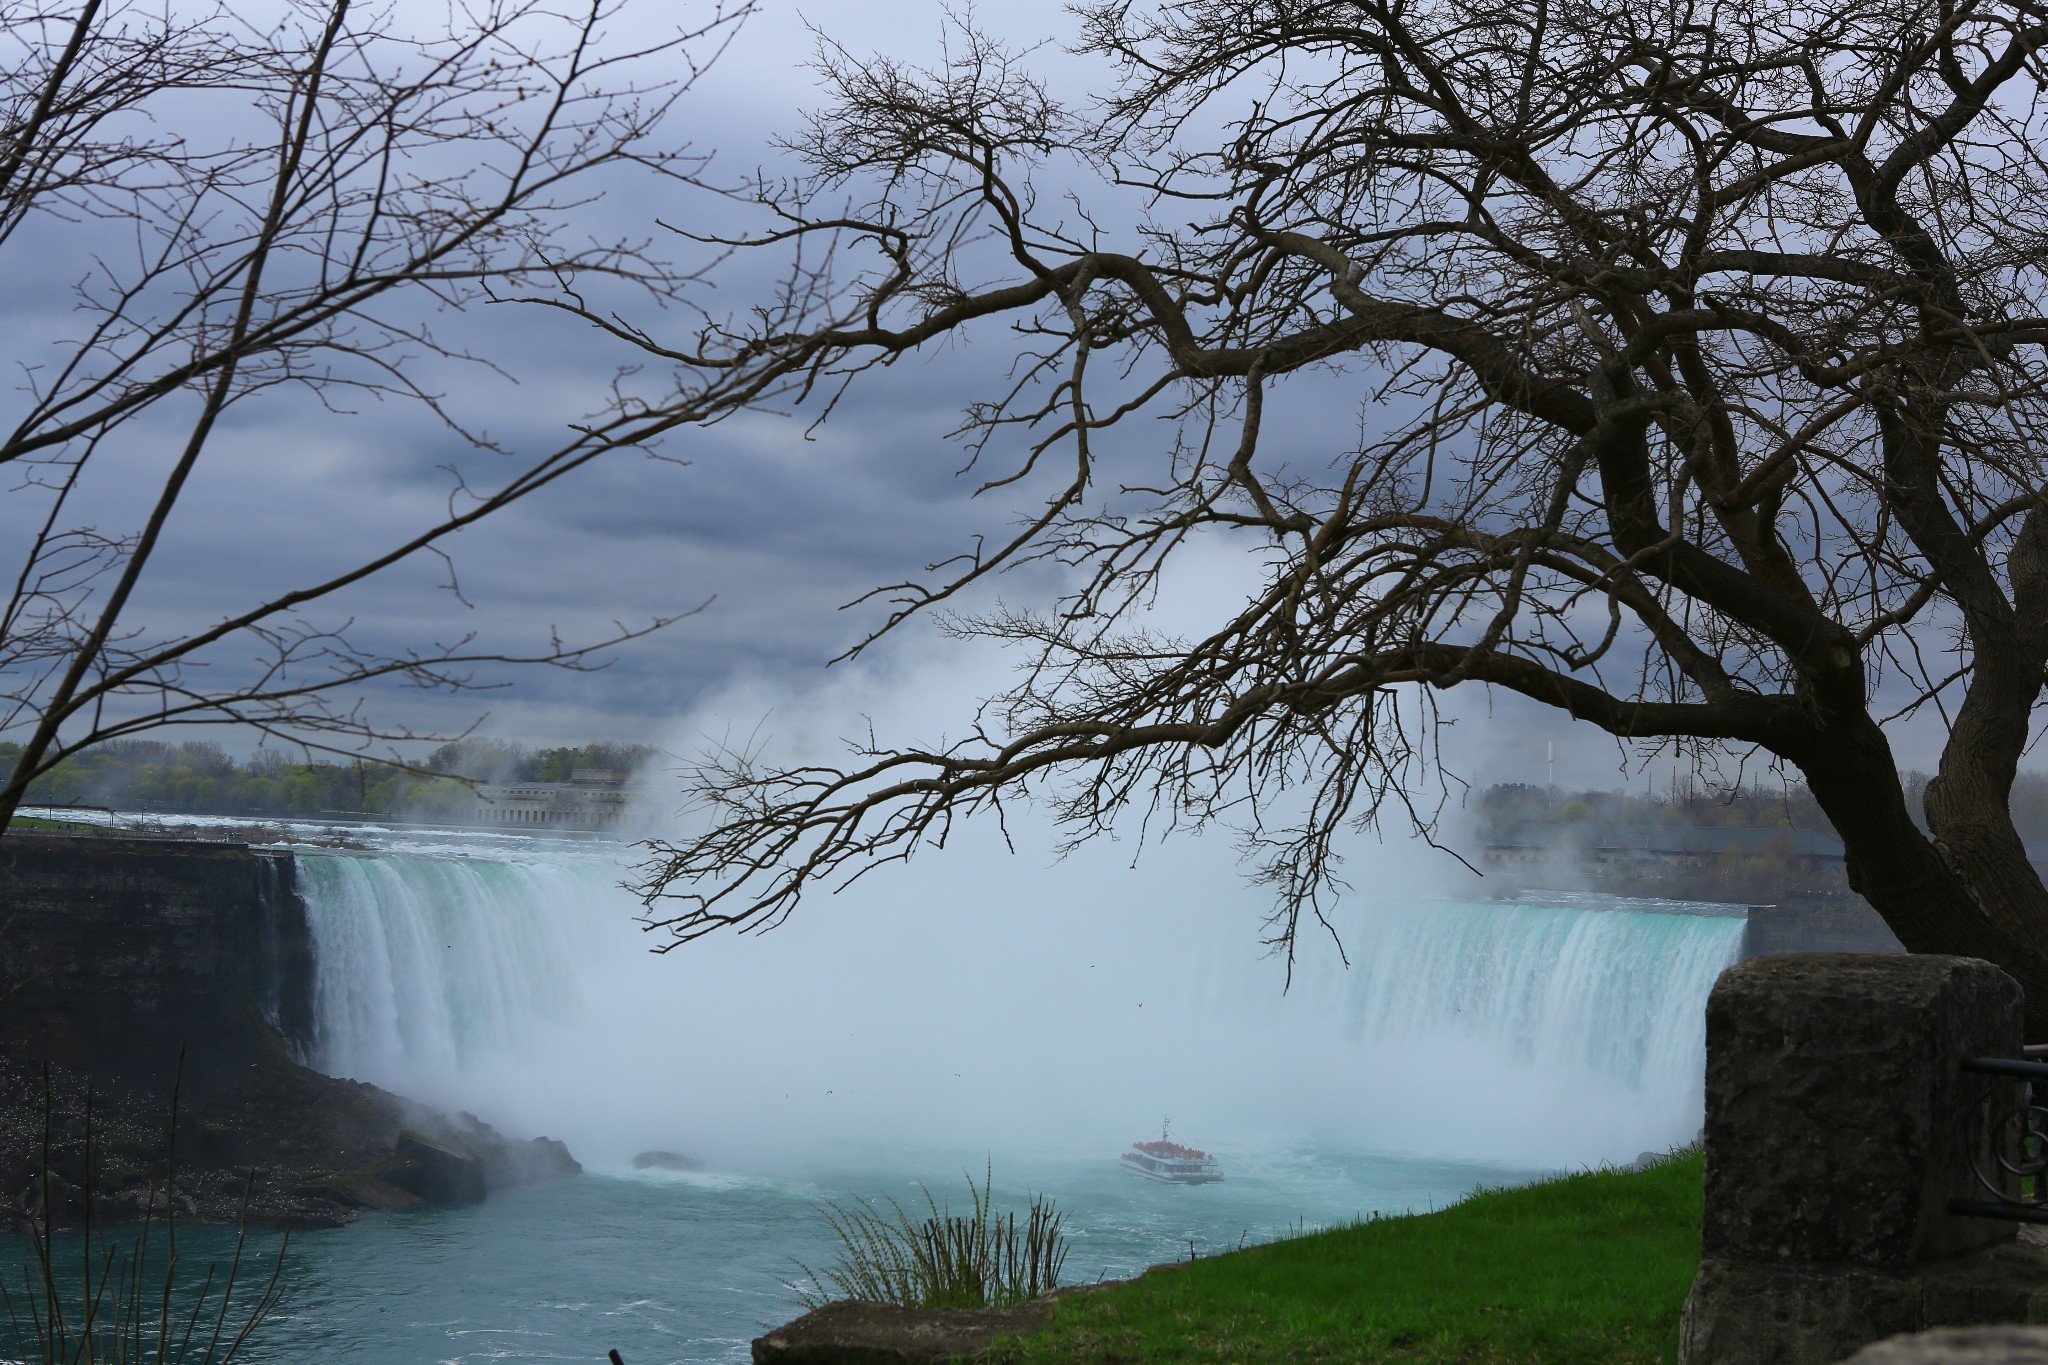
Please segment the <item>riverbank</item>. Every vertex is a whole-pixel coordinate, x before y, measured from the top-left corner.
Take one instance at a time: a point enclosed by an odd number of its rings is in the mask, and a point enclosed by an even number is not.
[[[1547,1365],[1655,1365],[1674,1356],[1683,1301],[1699,1264],[1702,1161],[1695,1151],[1634,1171],[1585,1172],[1514,1189],[1483,1191],[1449,1209],[1427,1215],[1374,1220],[1152,1271],[1134,1282],[1058,1298],[1044,1329],[999,1342],[986,1358],[1010,1365],[1060,1365],[1077,1361],[1218,1362],[1252,1360],[1372,1361],[1385,1365],[1473,1365],[1540,1360]]]

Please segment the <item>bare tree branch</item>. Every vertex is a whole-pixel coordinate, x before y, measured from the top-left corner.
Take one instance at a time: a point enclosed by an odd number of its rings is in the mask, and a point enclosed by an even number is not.
[[[693,373],[787,357],[804,376],[792,394],[834,396],[891,358],[942,339],[1004,332],[1017,380],[966,411],[961,433],[988,488],[1051,488],[1004,543],[889,590],[884,632],[1005,567],[1051,560],[1074,572],[1072,591],[1043,611],[948,619],[949,629],[1018,645],[1028,666],[955,747],[933,750],[864,741],[852,766],[774,767],[752,753],[711,755],[694,783],[706,831],[655,849],[645,872],[650,923],[681,938],[778,922],[805,892],[944,840],[953,820],[1029,791],[1082,839],[1133,808],[1171,824],[1236,823],[1276,904],[1278,946],[1335,893],[1336,836],[1389,810],[1433,826],[1417,780],[1435,767],[1428,698],[1465,683],[1508,689],[1646,747],[1760,746],[1799,767],[1846,841],[1851,878],[1911,948],[1992,955],[2020,976],[2048,1025],[2048,894],[2011,829],[2010,785],[2048,680],[2048,261],[2048,14],[2035,5],[1856,0],[1815,10],[1754,3],[1595,6],[1546,0],[1202,0],[1163,6],[1083,5],[1079,48],[1115,68],[1114,88],[1086,113],[1056,107],[1015,56],[968,31],[930,69],[860,62],[828,43],[818,61],[831,97],[791,142],[813,174],[755,194],[770,223],[734,255],[785,254],[789,270],[773,303],[657,353]],[[1257,547],[1264,585],[1198,640],[1156,639],[1138,615],[1169,558],[1194,538],[1229,534]],[[1881,676],[1960,701],[1920,833],[1873,701]],[[1353,446],[1289,412],[1291,387],[1310,374],[1356,393],[1362,438]],[[1113,429],[1129,466],[1139,417],[1163,432],[1149,474],[1100,488],[1098,446]],[[1079,188],[1055,208],[1035,188],[1048,177]],[[1958,653],[1921,649],[1941,631],[1960,634]]]
[[[600,457],[728,414],[773,388],[782,360],[685,375],[653,396],[619,387],[543,448],[513,453],[473,430],[419,377],[421,360],[493,364],[436,340],[434,316],[525,297],[582,302],[599,285],[658,304],[686,303],[693,276],[632,235],[595,237],[578,217],[611,171],[700,184],[706,158],[667,136],[668,115],[748,11],[710,2],[665,35],[628,47],[612,37],[617,0],[582,0],[566,8],[514,0],[455,9],[438,32],[391,7],[352,0],[297,0],[259,22],[226,5],[152,10],[119,0],[12,5],[0,20],[0,244],[22,270],[77,280],[71,334],[50,337],[46,360],[26,372],[0,442],[14,513],[35,530],[18,548],[0,618],[0,732],[23,738],[0,792],[0,831],[33,781],[85,746],[165,724],[240,724],[330,752],[422,736],[377,724],[359,708],[363,688],[387,680],[444,692],[475,688],[478,666],[600,667],[600,651],[671,624],[690,606],[597,639],[515,650],[471,639],[393,651],[358,645],[348,624],[320,624],[305,615],[370,577],[421,554],[442,555],[448,537],[537,493]],[[434,435],[514,457],[492,487],[455,483],[445,510],[303,583],[261,583],[207,626],[169,631],[137,611],[138,594],[159,570],[159,548],[231,413],[283,390],[344,411],[355,397],[412,404]],[[166,452],[139,521],[126,529],[99,529],[92,499],[141,449]]]

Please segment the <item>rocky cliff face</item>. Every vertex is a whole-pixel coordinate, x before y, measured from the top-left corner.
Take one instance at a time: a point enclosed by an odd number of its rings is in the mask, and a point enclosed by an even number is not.
[[[231,843],[9,834],[0,838],[0,1221],[82,1222],[91,1189],[94,1218],[116,1221],[141,1215],[171,1176],[170,1099],[184,1056],[174,1164],[182,1213],[202,1221],[237,1221],[245,1192],[252,1221],[308,1226],[343,1222],[365,1211],[474,1200],[487,1190],[580,1170],[559,1142],[512,1143],[469,1114],[454,1116],[358,1082],[326,1077],[299,1064],[313,1045],[313,950],[290,856]]]
[[[161,840],[50,837],[10,834],[0,840],[0,1037],[22,1054],[92,1073],[142,1078],[169,1076],[185,1047],[188,1075],[201,1082],[305,1053],[312,1039],[312,958],[304,911],[294,893],[290,855],[254,853],[245,845]]]

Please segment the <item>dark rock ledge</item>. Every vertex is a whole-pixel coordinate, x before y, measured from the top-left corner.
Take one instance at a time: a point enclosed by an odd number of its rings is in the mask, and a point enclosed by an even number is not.
[[[1024,1333],[1042,1326],[1050,1315],[1051,1295],[1030,1303],[997,1309],[918,1310],[888,1304],[846,1301],[830,1303],[753,1341],[752,1358],[756,1365],[941,1365],[956,1359],[972,1359],[987,1349],[998,1336]]]
[[[512,1142],[469,1115],[448,1116],[370,1085],[324,1076],[291,1060],[310,1051],[313,1034],[313,943],[291,856],[226,842],[40,836],[11,831],[0,837],[0,1222],[76,1225],[88,1215],[103,1223],[135,1220],[175,1165],[175,1210],[182,1219],[233,1224],[240,1216],[245,1185],[251,1223],[330,1227],[371,1211],[474,1201],[491,1191],[580,1169],[559,1141]],[[166,1149],[173,1078],[183,1073],[175,1153]],[[49,1115],[49,1179],[44,1178],[45,1109]],[[51,1099],[44,1096],[44,1062],[50,1063]]]
[[[476,1202],[489,1192],[581,1171],[562,1143],[545,1139],[515,1143],[469,1114],[443,1115],[368,1084],[331,1078],[287,1062],[247,1063],[238,1076],[211,1076],[186,1086],[179,1105],[175,1154],[175,1211],[182,1220],[233,1225],[242,1218],[246,1190],[248,1223],[256,1226],[333,1227],[373,1211]],[[44,1064],[28,1059],[0,1058],[0,1221],[23,1227],[46,1219],[61,1228],[85,1221],[89,1190],[94,1223],[138,1221],[154,1188],[161,1218],[169,1148],[170,1084],[166,1079],[98,1076],[52,1065],[46,1101]],[[47,1112],[49,1179],[42,1177]]]

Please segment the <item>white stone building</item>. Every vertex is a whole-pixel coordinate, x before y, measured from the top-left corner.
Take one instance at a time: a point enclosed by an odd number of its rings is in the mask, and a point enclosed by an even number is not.
[[[630,785],[630,773],[609,770],[576,769],[568,782],[528,782],[481,784],[476,788],[475,822],[480,825],[535,829],[600,831],[618,828],[637,789]]]

